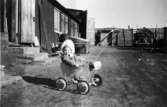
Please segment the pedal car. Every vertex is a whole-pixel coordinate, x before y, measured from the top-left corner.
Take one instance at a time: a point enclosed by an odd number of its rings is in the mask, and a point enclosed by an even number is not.
[[[89,93],[90,87],[91,86],[97,87],[101,85],[102,85],[102,79],[100,75],[96,73],[93,73],[90,79],[91,80],[90,82],[83,80],[76,80],[75,78],[74,82],[72,79],[70,80],[65,79],[64,77],[60,77],[56,79],[56,86],[57,90],[62,91],[66,89],[68,84],[71,83],[76,84],[77,86],[76,90],[79,94],[84,95]],[[99,63],[94,63],[94,67],[93,70],[97,70],[101,68],[101,66],[97,66],[98,64]],[[100,63],[101,65],[101,62]]]

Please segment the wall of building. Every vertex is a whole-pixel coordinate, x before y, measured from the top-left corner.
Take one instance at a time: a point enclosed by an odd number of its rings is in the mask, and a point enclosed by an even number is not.
[[[163,43],[162,47],[162,51],[167,53],[167,27],[164,27],[163,29],[164,31],[164,35],[163,42],[162,45]]]
[[[63,33],[69,34],[71,36],[78,36],[80,32],[79,27],[81,26],[79,22],[76,17],[69,13],[67,9],[65,8],[55,0],[56,1],[50,0],[35,0],[35,5],[34,7],[28,4],[31,4],[31,0],[21,0],[23,1],[17,0],[1,0],[0,8],[1,8],[0,14],[1,19],[0,21],[5,23],[5,11],[6,9],[7,24],[6,24],[9,36],[9,41],[14,43],[30,45],[36,40],[33,39],[37,37],[41,46],[41,49],[43,49],[47,51],[50,51],[51,45],[52,43],[56,44],[58,41],[58,37]],[[58,32],[55,32],[54,25],[55,20],[54,17],[54,11],[56,7],[60,11],[59,13],[60,15],[58,24],[59,23],[60,23]],[[1,32],[4,31],[5,26],[4,23],[0,23],[0,28]],[[35,23],[35,27],[32,26],[29,22]],[[30,18],[30,20],[28,16],[32,16],[30,15],[34,13],[36,14]],[[27,2],[26,8],[24,8],[24,4],[26,4]],[[26,24],[24,23],[28,23],[28,25],[23,25],[21,24]],[[31,31],[25,29],[27,29],[34,29]],[[62,16],[66,16],[66,20],[65,22],[65,17]],[[6,5],[3,4],[7,3],[6,4]],[[32,9],[27,9],[30,8]],[[66,24],[67,26],[64,25]]]
[[[6,12],[6,1],[8,0],[0,0],[0,32],[7,32],[7,25]]]
[[[51,49],[51,44],[57,44],[58,41],[59,43],[59,36],[62,34],[68,34],[71,36],[78,36],[79,32],[79,24],[68,12],[62,5],[57,2],[53,2],[50,0],[36,0],[36,34],[40,40],[41,48],[47,51],[50,51]],[[58,25],[54,25],[57,24],[58,22]]]
[[[86,34],[87,36],[87,11],[79,10],[72,9],[68,9],[69,12],[79,20],[79,29],[80,37],[86,39],[87,39]]]
[[[3,20],[4,16],[3,18],[4,14],[4,0],[0,0],[0,32],[4,31],[3,30],[3,22],[4,18]]]
[[[9,41],[12,42],[17,42],[16,39],[16,32],[17,34],[16,29],[16,13],[15,15],[16,9],[16,0],[6,0],[6,8],[5,6],[6,10],[7,23],[7,27],[9,28],[7,28],[9,36]]]
[[[36,35],[38,38],[40,42],[41,48],[41,49],[49,52],[50,50],[51,52],[51,43],[54,42],[52,41],[57,42],[57,39],[53,37],[57,37],[56,36],[54,32],[54,7],[51,3],[46,0],[36,0],[36,20],[35,18],[36,26],[35,31]]]
[[[132,29],[118,29],[112,33],[109,34],[110,31],[114,29],[112,28],[110,28],[105,29],[97,29],[96,33],[97,32],[100,32],[100,36],[102,41],[104,37],[108,35],[108,37],[106,37],[106,38],[102,43],[101,41],[101,45],[109,46],[107,45],[114,46],[132,46],[133,44],[133,34]]]
[[[93,46],[95,43],[95,19],[94,18],[88,17],[87,22],[87,38]]]

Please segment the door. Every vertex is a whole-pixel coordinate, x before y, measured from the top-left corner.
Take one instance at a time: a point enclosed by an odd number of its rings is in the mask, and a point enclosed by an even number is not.
[[[21,43],[32,43],[34,42],[35,32],[35,20],[34,22],[35,14],[35,0],[21,0]]]

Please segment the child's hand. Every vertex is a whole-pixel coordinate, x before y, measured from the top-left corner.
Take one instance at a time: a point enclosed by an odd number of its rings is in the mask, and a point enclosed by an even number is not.
[[[61,51],[57,51],[58,54],[62,55],[64,53]]]
[[[91,62],[89,62],[89,69],[91,72],[94,68],[94,64]]]

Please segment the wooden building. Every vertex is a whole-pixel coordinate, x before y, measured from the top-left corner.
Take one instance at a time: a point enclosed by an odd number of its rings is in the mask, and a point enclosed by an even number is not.
[[[68,10],[69,12],[76,17],[79,21],[80,22],[79,27],[80,28],[79,31],[81,33],[80,36],[82,38],[87,39],[86,35],[87,31],[87,10],[83,11],[84,10],[69,9]]]
[[[47,51],[47,52],[51,51],[51,44],[59,42],[59,36],[62,34],[67,34],[71,36],[78,37],[81,35],[81,37],[85,38],[86,36],[86,32],[84,24],[86,19],[84,19],[88,13],[84,13],[85,17],[79,18],[66,8],[61,5],[57,0],[1,0],[1,11],[1,22],[5,22],[4,21],[4,16],[6,16],[7,22],[7,29],[9,37],[9,42],[12,42],[21,45],[34,45],[35,41],[38,40],[41,49]],[[4,30],[4,23],[0,26],[2,33]],[[6,12],[6,14],[3,13]]]
[[[96,31],[96,37],[98,33],[98,36],[99,34],[102,41],[104,39],[104,40],[101,44],[101,45],[106,46],[121,46],[119,47],[132,46],[133,44],[133,34],[132,29],[128,29],[114,28],[98,28]],[[113,31],[113,32],[110,31],[114,30]],[[107,38],[105,39],[103,38]]]

